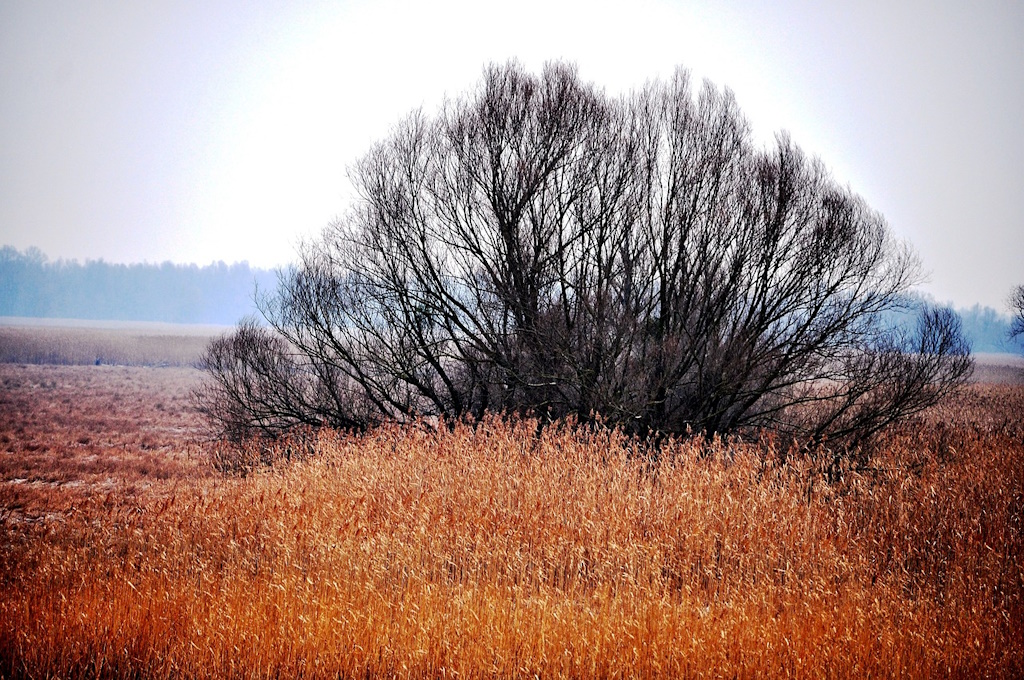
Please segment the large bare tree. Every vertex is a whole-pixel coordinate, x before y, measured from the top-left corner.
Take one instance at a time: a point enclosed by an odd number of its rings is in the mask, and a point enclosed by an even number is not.
[[[211,379],[200,398],[208,415],[229,435],[282,431],[297,424],[362,427],[387,419],[479,417],[489,411],[600,420],[638,434],[733,431],[766,426],[796,435],[854,442],[929,405],[965,381],[973,365],[955,313],[922,308],[915,326],[901,325],[920,269],[909,246],[893,237],[883,218],[781,134],[767,150],[756,145],[731,93],[706,83],[695,92],[685,70],[624,97],[611,97],[581,80],[572,66],[552,63],[537,77],[515,63],[488,67],[476,91],[446,104],[435,116],[415,111],[350,169],[358,199],[346,216],[301,249],[299,262],[283,275],[277,293],[261,300],[266,326],[250,322],[210,346],[204,363]]]

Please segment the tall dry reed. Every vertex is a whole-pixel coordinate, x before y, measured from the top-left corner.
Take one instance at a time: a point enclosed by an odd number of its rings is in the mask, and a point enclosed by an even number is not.
[[[474,428],[388,427],[357,437],[321,432],[306,456],[240,478],[223,476],[174,480],[127,499],[95,492],[53,521],[3,523],[0,577],[0,674],[9,677],[336,677],[650,676],[1015,677],[1024,673],[1024,574],[1022,570],[1024,473],[1020,389],[979,390],[949,412],[892,433],[868,470],[846,470],[829,485],[812,457],[787,454],[779,442],[690,441],[666,444],[657,463],[617,432],[581,429],[489,420]]]

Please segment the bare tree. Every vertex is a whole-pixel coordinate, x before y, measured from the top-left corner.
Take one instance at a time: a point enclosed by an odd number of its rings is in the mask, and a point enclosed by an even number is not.
[[[1024,284],[1015,288],[1010,298],[1011,311],[1013,315],[1010,331],[1010,340],[1019,340],[1024,338]]]
[[[434,117],[415,111],[349,170],[359,199],[346,216],[302,248],[300,262],[283,276],[277,294],[261,300],[268,329],[249,324],[211,346],[205,365],[213,380],[203,399],[207,413],[228,432],[277,432],[293,423],[364,426],[386,419],[481,416],[487,411],[595,418],[636,433],[730,432],[751,427],[771,427],[798,435],[854,442],[933,403],[965,380],[973,365],[955,313],[923,309],[916,327],[904,328],[890,320],[909,305],[907,293],[920,276],[911,248],[893,238],[883,218],[832,178],[819,160],[807,158],[784,134],[767,151],[757,148],[731,93],[706,84],[695,95],[687,71],[622,98],[612,98],[580,80],[573,66],[550,64],[538,78],[513,63],[488,68],[477,92],[449,103]]]

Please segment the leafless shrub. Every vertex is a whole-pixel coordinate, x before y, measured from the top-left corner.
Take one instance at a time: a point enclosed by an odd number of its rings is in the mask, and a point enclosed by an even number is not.
[[[894,239],[883,219],[783,135],[767,150],[757,149],[732,94],[707,84],[695,95],[686,71],[621,98],[612,98],[580,80],[573,67],[552,63],[538,78],[512,63],[488,68],[476,93],[448,103],[435,117],[415,112],[350,169],[360,199],[346,216],[303,247],[300,262],[282,277],[278,294],[261,300],[267,328],[249,322],[211,346],[204,363],[212,382],[201,396],[206,413],[230,438],[252,431],[273,435],[296,425],[350,427],[427,416],[480,418],[490,410],[549,418],[598,418],[631,434],[730,433],[758,426],[853,447],[888,424],[919,411],[960,385],[972,370],[969,349],[953,312],[923,309],[916,328],[887,321],[908,307],[907,293],[919,278],[918,264],[909,246]]]

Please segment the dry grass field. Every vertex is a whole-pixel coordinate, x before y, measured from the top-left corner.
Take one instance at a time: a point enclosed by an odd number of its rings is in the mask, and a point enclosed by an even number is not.
[[[475,428],[390,427],[357,437],[327,432],[298,438],[271,451],[234,451],[203,440],[187,394],[202,376],[192,368],[0,365],[0,678],[351,677],[1022,677],[1024,668],[1024,386],[976,383],[954,400],[888,434],[875,451],[871,469],[848,470],[830,482],[813,459],[772,440],[668,443],[656,464],[617,433],[488,421]],[[278,462],[227,476],[213,464],[240,466],[271,453]]]
[[[195,364],[211,338],[226,330],[216,326],[172,324],[162,323],[32,319],[13,317],[0,317],[0,363],[81,365],[190,366]]]

